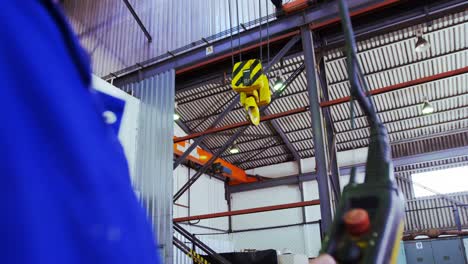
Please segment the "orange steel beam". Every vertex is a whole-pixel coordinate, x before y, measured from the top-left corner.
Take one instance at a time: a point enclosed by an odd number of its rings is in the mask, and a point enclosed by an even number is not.
[[[198,63],[178,70],[176,70],[176,74],[180,74],[202,67],[211,63],[217,62],[235,55],[249,51],[268,44],[294,36],[300,34],[300,30],[296,30],[270,39],[241,49]],[[355,16],[370,12],[378,9],[402,1],[400,0],[388,0],[365,7],[350,13],[351,16]],[[341,20],[337,17],[336,17],[320,22],[310,24],[310,29],[318,29],[338,22]]]
[[[417,85],[446,78],[466,73],[468,72],[468,66],[463,68],[462,68],[451,71],[445,72],[438,74],[418,79],[410,81],[389,86],[369,91],[369,95],[376,95],[388,92],[406,88]],[[345,97],[320,103],[320,107],[328,107],[348,102],[351,100],[350,96]]]
[[[220,158],[217,158],[214,163],[220,163],[222,166],[230,171],[230,173],[226,172],[222,173],[222,177],[223,176],[230,179],[229,184],[234,184],[254,182],[258,179],[251,177],[249,177],[244,170]],[[212,155],[210,152],[206,151],[199,147],[187,157],[187,159],[196,163],[200,165],[203,165],[211,159]],[[183,154],[185,150],[186,145],[190,143],[184,141],[182,142],[178,142],[173,144],[174,154],[179,156]]]
[[[299,202],[293,203],[283,204],[271,206],[259,207],[246,209],[223,212],[208,214],[191,216],[175,218],[172,220],[175,222],[184,222],[196,220],[208,219],[224,217],[230,216],[241,215],[256,213],[288,209],[309,206],[318,205],[320,204],[319,200],[311,200],[309,201]]]

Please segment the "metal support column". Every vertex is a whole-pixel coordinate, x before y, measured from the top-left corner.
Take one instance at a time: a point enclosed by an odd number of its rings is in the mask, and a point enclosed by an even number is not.
[[[459,207],[458,209],[457,205],[453,205],[453,210],[454,220],[458,231],[462,231],[461,218],[460,220]]]
[[[324,129],[322,111],[320,104],[320,100],[316,74],[315,59],[313,40],[312,32],[309,29],[309,27],[301,27],[301,33],[304,56],[304,60],[306,67],[306,73],[311,116],[314,145],[314,149],[317,171],[317,178],[319,193],[322,227],[322,232],[327,232],[332,219],[331,214],[330,199],[328,181],[328,174],[327,153],[325,145]]]
[[[230,192],[229,182],[229,178],[226,178],[225,185],[225,198],[227,203],[228,211],[231,212],[232,208],[231,191]],[[232,217],[230,216],[228,216],[228,231],[226,232],[231,233],[232,231]]]
[[[341,194],[340,184],[339,177],[339,169],[337,159],[337,155],[335,137],[331,114],[331,108],[324,108],[323,113],[325,117],[327,141],[328,151],[329,164],[330,168],[330,178],[335,199],[335,204],[338,204]],[[319,70],[318,74],[323,98],[324,102],[329,100],[329,95],[326,76],[325,65],[325,60],[323,56],[319,63]]]

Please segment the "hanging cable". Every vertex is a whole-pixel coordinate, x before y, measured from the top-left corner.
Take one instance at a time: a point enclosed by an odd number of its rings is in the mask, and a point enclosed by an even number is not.
[[[235,62],[234,61],[233,44],[233,35],[232,18],[232,13],[231,9],[230,0],[227,0],[228,4],[229,21],[229,25],[230,29],[229,28],[230,34],[230,41],[231,51],[232,67],[233,67]]]
[[[240,31],[241,25],[240,25],[241,23],[239,17],[239,5],[238,0],[236,0],[237,19],[238,25],[237,29],[238,31],[238,47],[239,57],[239,61],[242,61],[241,46]]]
[[[263,42],[262,35],[262,19],[261,4],[261,0],[258,0],[259,8],[259,25],[260,41],[260,48],[259,46],[260,52],[260,61],[263,62],[263,51],[262,40]]]
[[[368,120],[370,127],[370,135],[364,183],[356,183],[356,167],[351,168],[350,183],[344,187],[342,197],[334,219],[324,239],[321,253],[331,254],[337,263],[354,263],[371,264],[396,263],[401,239],[403,234],[405,209],[404,198],[395,180],[393,163],[391,159],[390,147],[387,130],[377,115],[366,81],[362,75],[362,71],[356,54],[357,52],[355,37],[352,27],[347,0],[339,0],[339,11],[345,38],[346,47],[347,69],[351,93],[350,109],[351,127],[354,128],[355,116],[355,110],[354,99],[358,103]]]
[[[266,5],[267,23],[267,64],[269,67],[270,61],[270,43],[269,26],[269,4],[268,6],[269,1],[267,0],[265,0]]]

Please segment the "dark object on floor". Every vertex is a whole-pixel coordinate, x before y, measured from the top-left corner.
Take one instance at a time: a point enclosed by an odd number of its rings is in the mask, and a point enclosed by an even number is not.
[[[220,253],[220,255],[228,260],[233,264],[278,264],[277,256],[277,252],[274,250],[261,250],[263,251],[249,252],[240,252],[224,253]],[[202,256],[210,263],[217,263],[209,256]]]

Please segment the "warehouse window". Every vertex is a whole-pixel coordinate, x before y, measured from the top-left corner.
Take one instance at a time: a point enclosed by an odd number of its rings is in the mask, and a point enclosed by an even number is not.
[[[412,174],[413,186],[416,198],[435,195],[437,194],[422,187],[423,186],[427,188],[431,189],[439,193],[444,194],[458,192],[468,191],[468,184],[467,180],[468,170],[468,166],[453,168],[446,169]]]

